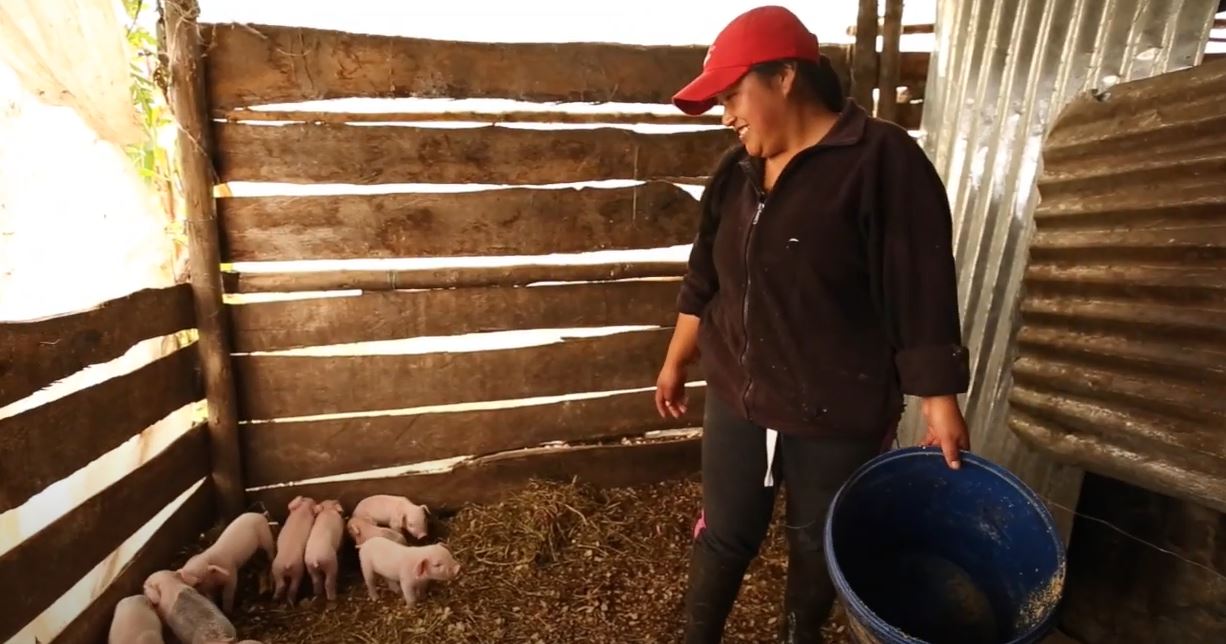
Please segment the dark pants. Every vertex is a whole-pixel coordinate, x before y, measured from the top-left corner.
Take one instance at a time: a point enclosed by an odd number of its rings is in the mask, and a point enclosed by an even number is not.
[[[746,569],[758,553],[770,525],[777,486],[786,486],[786,530],[789,560],[781,636],[785,642],[820,642],[820,627],[828,617],[835,595],[823,557],[823,534],[826,512],[835,493],[853,471],[882,450],[882,436],[871,439],[803,438],[779,434],[773,470],[775,486],[766,487],[766,429],[738,417],[710,391],[706,397],[702,458],[703,512],[705,525],[694,544],[686,603],[686,644],[715,643],[721,640],[725,620],[737,594]]]

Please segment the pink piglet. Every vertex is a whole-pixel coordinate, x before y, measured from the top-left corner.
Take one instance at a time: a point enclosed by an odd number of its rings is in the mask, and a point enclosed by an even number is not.
[[[336,601],[336,581],[338,570],[337,552],[345,531],[342,506],[337,500],[326,500],[315,506],[315,521],[310,532],[305,551],[305,562],[307,570],[311,576],[313,591],[316,598],[324,594],[329,602]]]
[[[272,572],[275,586],[273,598],[275,601],[285,598],[291,606],[296,601],[300,584],[306,573],[305,554],[307,544],[316,516],[316,502],[309,497],[297,496],[288,505],[289,514],[277,537],[277,555],[272,564]]]

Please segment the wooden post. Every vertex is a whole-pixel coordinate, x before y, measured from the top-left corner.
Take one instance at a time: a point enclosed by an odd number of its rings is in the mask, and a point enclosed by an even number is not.
[[[881,61],[878,86],[879,94],[877,114],[883,119],[897,122],[897,90],[900,74],[900,43],[902,28],[903,0],[886,0]]]
[[[855,101],[867,110],[871,115],[874,111],[873,107],[872,90],[877,86],[877,59],[876,44],[878,20],[877,0],[860,0],[860,4],[852,62],[852,81],[851,94]]]
[[[198,343],[208,407],[208,428],[211,462],[211,474],[222,519],[229,519],[243,511],[244,500],[237,429],[237,414],[226,313],[223,308],[219,237],[213,191],[215,174],[210,158],[211,136],[199,31],[196,19],[199,13],[196,0],[166,0],[163,6],[163,43],[169,74],[169,103],[179,127],[177,143],[187,222],[191,283],[199,333]]]

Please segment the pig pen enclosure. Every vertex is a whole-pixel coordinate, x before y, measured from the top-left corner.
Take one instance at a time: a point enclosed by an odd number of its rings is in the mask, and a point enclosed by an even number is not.
[[[13,510],[180,408],[208,406],[198,423],[139,466],[0,555],[0,586],[12,590],[0,615],[0,641],[19,633],[142,528],[157,527],[52,640],[58,642],[102,642],[118,599],[138,593],[150,572],[178,565],[238,512],[255,509],[280,522],[295,495],[340,500],[347,511],[368,494],[401,494],[435,509],[434,528],[466,567],[456,581],[436,587],[413,614],[388,595],[379,605],[365,601],[350,542],[342,545],[342,597],[332,608],[276,606],[244,582],[235,621],[240,635],[270,642],[519,641],[671,641],[679,630],[685,556],[699,505],[697,482],[703,385],[698,368],[691,370],[689,414],[666,421],[655,413],[651,390],[675,322],[675,301],[704,176],[733,138],[715,117],[683,118],[658,108],[701,67],[705,48],[604,43],[530,44],[467,43],[247,24],[196,24],[195,2],[166,2],[163,63],[177,120],[191,254],[191,282],[136,292],[85,312],[0,326],[0,407],[153,339],[177,338],[166,355],[127,373],[0,420],[0,512]],[[772,631],[785,567],[777,534],[749,579],[730,629],[747,642]],[[333,111],[335,103],[309,109],[276,105],[363,98],[512,99],[513,111]],[[928,55],[896,52],[882,58],[883,85],[908,88],[888,110],[904,127],[917,127]],[[824,46],[842,77],[877,83],[877,51],[854,62],[851,47]]]

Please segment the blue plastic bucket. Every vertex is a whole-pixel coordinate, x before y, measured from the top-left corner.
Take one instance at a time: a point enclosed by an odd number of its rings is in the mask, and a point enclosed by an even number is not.
[[[887,644],[992,644],[1037,642],[1052,629],[1065,579],[1065,549],[1049,512],[1035,493],[1006,469],[973,454],[963,453],[961,470],[949,470],[939,449],[908,448],[884,453],[864,465],[847,480],[833,500],[825,526],[825,556],[834,585],[848,613],[851,630],[860,642]]]

